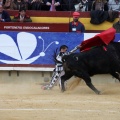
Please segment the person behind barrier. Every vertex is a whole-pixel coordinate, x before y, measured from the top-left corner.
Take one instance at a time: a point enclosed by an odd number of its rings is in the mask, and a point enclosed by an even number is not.
[[[18,11],[20,12],[16,15],[14,17],[12,20],[12,22],[32,22],[32,21],[29,15],[26,14],[26,12],[25,8],[22,8]]]
[[[79,0],[62,0],[62,11],[75,11],[75,5],[78,4],[79,4]]]
[[[5,2],[3,6],[4,9],[8,10],[12,9],[12,0],[5,0]]]
[[[44,6],[44,1],[42,0],[32,0],[31,3],[31,10],[43,10]]]
[[[65,74],[64,73],[62,62],[62,58],[63,56],[68,54],[67,49],[68,51],[68,46],[64,45],[60,46],[59,52],[57,56],[55,51],[54,57],[55,61],[55,68],[54,68],[52,77],[50,83],[48,85],[42,86],[43,91],[44,90],[48,90],[52,89],[57,81],[59,81],[59,84],[61,80],[61,76]]]
[[[0,0],[0,5],[3,5],[4,4],[3,1],[4,0]]]
[[[109,0],[108,2],[109,10],[118,11],[120,11],[120,1],[118,0]]]
[[[69,23],[69,32],[73,32],[84,33],[85,31],[85,26],[79,21],[80,13],[78,12],[74,12],[73,15],[73,21]]]
[[[47,6],[45,6],[47,11],[55,11],[56,10],[57,11],[61,11],[61,0],[43,0],[45,1],[45,5]],[[52,6],[53,8],[51,8]],[[53,10],[51,9],[55,9]]]
[[[28,9],[24,0],[13,0],[12,3],[12,9],[15,10],[19,10],[24,7],[26,10]]]
[[[10,16],[7,11],[5,11],[4,12],[3,7],[4,6],[0,5],[0,22],[10,22],[11,20]]]
[[[92,5],[92,0],[79,0],[79,3],[75,5],[75,11],[79,11],[83,12],[84,11],[91,11]]]
[[[99,10],[108,11],[109,7],[108,9],[108,0],[94,0],[92,4],[92,10]]]

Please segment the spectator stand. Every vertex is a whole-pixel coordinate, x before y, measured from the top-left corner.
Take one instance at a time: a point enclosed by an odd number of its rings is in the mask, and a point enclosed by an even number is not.
[[[71,22],[73,18],[72,17],[72,13],[74,12],[70,11],[49,11],[51,12],[47,11],[40,11],[28,10],[26,11],[27,13],[31,18],[34,24],[35,23],[60,23],[69,24],[70,20]],[[115,19],[115,21],[111,23],[111,22],[106,21],[103,23],[99,25],[94,25],[90,23],[90,12],[80,12],[81,16],[80,14],[80,20],[85,26],[87,34],[88,33],[97,32],[97,33],[107,29],[113,26],[111,25],[119,20],[117,19]],[[10,13],[10,15],[12,19],[14,15],[17,14],[18,11],[14,10],[8,10],[9,15]]]

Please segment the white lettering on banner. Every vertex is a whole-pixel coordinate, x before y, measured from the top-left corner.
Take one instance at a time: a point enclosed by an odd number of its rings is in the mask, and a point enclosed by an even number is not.
[[[22,29],[22,26],[4,26],[4,29]]]
[[[23,29],[49,29],[49,27],[41,27],[37,26],[39,27],[35,26],[23,26]]]
[[[4,26],[4,29],[51,29],[47,26],[45,27],[35,26]]]

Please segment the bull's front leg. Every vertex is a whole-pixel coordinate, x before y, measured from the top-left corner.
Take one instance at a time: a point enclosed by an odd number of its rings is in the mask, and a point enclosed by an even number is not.
[[[62,76],[61,79],[61,92],[64,92],[66,90],[65,87],[64,82],[65,84],[64,76]]]
[[[61,90],[63,93],[66,89],[65,85],[65,81],[66,81],[72,77],[73,75],[71,72],[70,73],[66,73],[62,76],[61,77]]]

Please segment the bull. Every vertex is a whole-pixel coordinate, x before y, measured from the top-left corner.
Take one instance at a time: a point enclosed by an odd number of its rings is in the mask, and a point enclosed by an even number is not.
[[[98,46],[90,50],[83,52],[75,53],[71,53],[73,54],[63,56],[62,61],[63,59],[63,65],[65,72],[65,73],[61,78],[61,89],[63,93],[65,90],[64,82],[69,79],[73,76],[75,76],[83,79],[88,87],[93,90],[96,94],[100,94],[101,92],[93,85],[90,77],[97,74],[110,74],[114,77],[120,81],[120,77],[118,73],[120,73],[120,43],[118,42],[111,42],[109,45],[103,46],[104,45]]]

